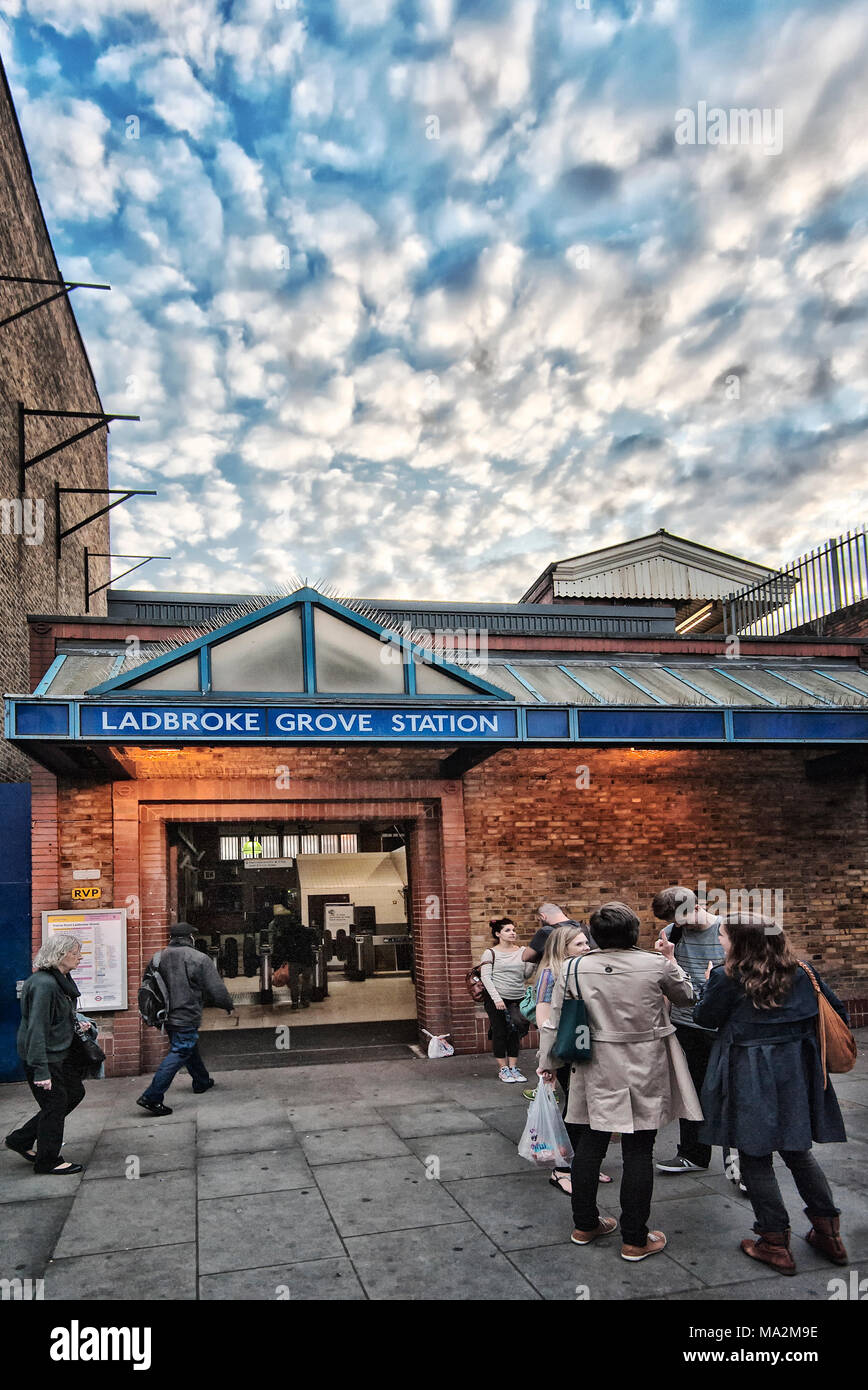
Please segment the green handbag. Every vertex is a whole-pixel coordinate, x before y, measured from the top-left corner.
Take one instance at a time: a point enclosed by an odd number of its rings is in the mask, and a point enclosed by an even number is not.
[[[536,998],[536,988],[532,985],[528,985],[524,996],[519,1005],[519,1010],[525,1020],[531,1024],[535,1024]]]
[[[586,1007],[580,993],[577,999],[565,994],[560,1016],[558,1031],[553,1052],[565,1063],[578,1063],[590,1061],[592,1055],[590,1028]],[[573,978],[578,992],[577,972],[579,961],[577,957],[574,961],[574,971]]]

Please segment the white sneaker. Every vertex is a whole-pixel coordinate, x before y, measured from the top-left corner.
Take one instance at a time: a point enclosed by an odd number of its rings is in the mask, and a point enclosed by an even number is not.
[[[510,1068],[511,1077],[514,1082],[526,1082],[527,1078],[516,1067]]]
[[[516,1079],[508,1067],[502,1067],[499,1071],[498,1075],[500,1081],[507,1083],[513,1083]]]

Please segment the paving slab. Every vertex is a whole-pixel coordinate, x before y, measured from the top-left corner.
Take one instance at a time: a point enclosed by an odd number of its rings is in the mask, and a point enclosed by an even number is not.
[[[409,1230],[348,1238],[346,1243],[351,1259],[369,1297],[376,1300],[445,1301],[485,1300],[490,1302],[537,1300],[539,1294],[473,1222],[465,1221],[418,1230]]]
[[[296,1147],[246,1153],[233,1153],[199,1158],[198,1166],[198,1196],[200,1200],[302,1188],[312,1184],[312,1174],[300,1149]]]
[[[199,1281],[199,1296],[202,1301],[224,1300],[237,1301],[352,1301],[365,1300],[365,1293],[349,1259],[339,1258],[312,1260],[203,1276]]]
[[[501,1250],[512,1250],[550,1244],[556,1245],[568,1238],[572,1227],[570,1203],[549,1185],[547,1173],[534,1171],[528,1164],[528,1172],[495,1177],[471,1178],[447,1183],[446,1188],[467,1215],[479,1225]],[[616,1215],[600,1201],[600,1212],[605,1215]]]
[[[336,1128],[300,1133],[300,1144],[309,1163],[313,1166],[377,1158],[408,1157],[412,1150],[385,1124],[374,1125],[355,1125],[341,1129]]]
[[[317,1104],[288,1105],[287,1116],[297,1134],[317,1133],[330,1129],[339,1129],[359,1125],[368,1126],[382,1123],[379,1112],[366,1102],[359,1102],[342,1105],[325,1102]]]
[[[656,1211],[652,1202],[650,1224],[652,1228],[662,1229],[668,1238],[667,1255],[707,1285],[716,1287],[757,1277],[780,1278],[771,1268],[763,1268],[760,1276],[756,1265],[740,1250],[740,1240],[752,1234],[753,1216],[736,1197],[715,1195],[709,1192],[704,1195],[690,1196],[660,1204]]]
[[[333,1219],[342,1236],[366,1234],[433,1225],[465,1219],[465,1215],[440,1182],[427,1179],[425,1166],[414,1157],[324,1165],[316,1169],[316,1178]]]
[[[501,1134],[486,1132],[464,1134],[437,1134],[407,1139],[407,1145],[426,1165],[432,1157],[437,1160],[440,1181],[446,1182],[458,1179],[533,1171],[533,1166],[519,1156],[516,1145]]]
[[[475,1112],[487,1127],[500,1133],[517,1145],[525,1127],[526,1115],[525,1111],[516,1107],[503,1107],[493,1110],[476,1110]]]
[[[198,1132],[196,1142],[197,1153],[201,1157],[214,1155],[289,1148],[297,1145],[299,1139],[288,1121],[264,1125],[231,1127],[224,1129],[205,1129]]]
[[[81,1186],[55,1251],[56,1258],[72,1257],[82,1254],[186,1243],[195,1239],[195,1182],[191,1172],[147,1174],[138,1179],[98,1178]]]
[[[199,1263],[200,1275],[252,1268],[254,1261],[258,1268],[313,1259],[344,1255],[344,1250],[322,1197],[315,1185],[297,1190],[201,1201],[199,1205]]]
[[[197,1113],[197,1121],[200,1131],[279,1123],[287,1119],[286,1104],[282,1098],[268,1095],[201,1105]]]
[[[61,1189],[65,1193],[75,1195],[84,1177],[84,1173],[62,1176],[36,1175],[30,1167],[26,1169],[22,1166],[21,1171],[10,1175],[4,1175],[0,1181],[0,1205],[38,1202],[55,1197]]]
[[[681,1296],[686,1290],[702,1290],[707,1297],[709,1292],[700,1279],[670,1259],[665,1252],[633,1265],[620,1258],[621,1237],[618,1231],[585,1247],[577,1247],[569,1241],[570,1230],[566,1228],[561,1243],[513,1251],[509,1257],[545,1300],[585,1301],[643,1299],[660,1294]]]
[[[525,1115],[530,1102],[522,1094],[524,1089],[528,1089],[534,1085],[533,1077],[526,1083],[504,1083],[498,1080],[496,1071],[492,1070],[492,1074],[475,1077],[458,1078],[443,1086],[444,1095],[473,1111],[485,1111],[497,1108],[516,1107]]]
[[[473,1112],[454,1102],[438,1103],[423,1102],[409,1105],[387,1105],[378,1107],[381,1116],[401,1138],[450,1133],[481,1132],[485,1130],[484,1122]]]
[[[130,1161],[137,1160],[139,1175],[194,1168],[196,1159],[196,1126],[189,1120],[172,1126],[161,1126],[161,1120],[154,1120],[147,1126],[134,1130],[123,1128],[119,1130],[106,1129],[99,1138],[87,1166],[85,1177],[89,1180],[100,1178],[127,1178],[128,1172],[135,1170]]]
[[[858,1140],[864,1143],[868,1140],[868,1104],[845,1100],[840,1103],[848,1141]]]
[[[74,1193],[68,1191],[67,1195],[47,1196],[40,1202],[7,1203],[0,1206],[0,1248],[2,1252],[4,1277],[41,1278],[58,1241],[74,1201]],[[55,1184],[52,1191],[56,1193],[59,1179],[46,1179]]]
[[[45,1300],[121,1301],[191,1301],[196,1299],[196,1248],[194,1242],[153,1248],[93,1254],[56,1259],[48,1265],[45,1275]]]

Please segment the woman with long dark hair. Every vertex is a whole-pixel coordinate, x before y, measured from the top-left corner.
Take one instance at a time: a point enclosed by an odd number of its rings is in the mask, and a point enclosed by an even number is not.
[[[718,1029],[701,1095],[704,1122],[699,1133],[702,1142],[739,1149],[742,1177],[755,1214],[758,1239],[743,1239],[740,1247],[749,1256],[791,1276],[797,1269],[790,1247],[790,1221],[774,1171],[773,1154],[777,1151],[791,1172],[812,1226],[806,1238],[809,1244],[836,1264],[848,1263],[839,1230],[840,1213],[822,1169],[811,1152],[812,1143],[845,1142],[843,1119],[832,1085],[824,1074],[817,1032],[818,1003],[810,973],[799,960],[782,927],[769,918],[747,914],[728,917],[719,932],[726,954],[723,964],[712,969],[694,1016],[698,1026]],[[843,1005],[813,971],[823,994],[845,1022],[849,1022]]]
[[[500,1081],[511,1084],[528,1080],[517,1068],[521,1039],[529,1030],[529,1025],[520,1013],[519,1005],[526,991],[526,980],[535,971],[535,964],[523,960],[523,949],[518,943],[516,925],[508,918],[496,918],[489,922],[493,943],[485,952],[481,961],[480,976],[486,992],[483,1002],[490,1024],[490,1035]]]

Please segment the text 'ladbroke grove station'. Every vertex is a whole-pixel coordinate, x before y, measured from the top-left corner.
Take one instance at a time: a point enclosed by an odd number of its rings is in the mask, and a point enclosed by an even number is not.
[[[516,734],[516,710],[464,710],[436,708],[357,708],[323,709],[272,707],[237,707],[125,706],[87,706],[81,709],[81,734],[106,738],[194,738],[201,739],[275,737],[323,738],[422,738],[432,736],[484,738],[507,738]]]

